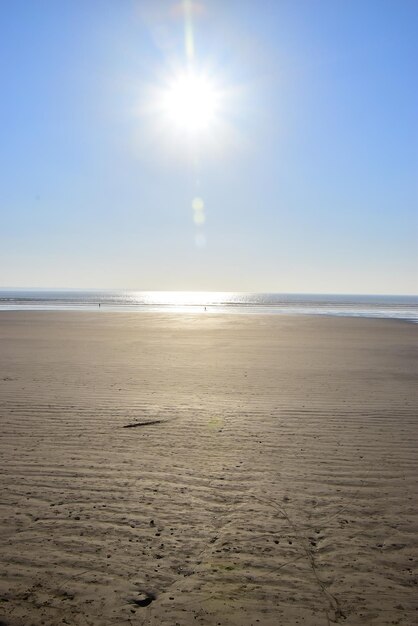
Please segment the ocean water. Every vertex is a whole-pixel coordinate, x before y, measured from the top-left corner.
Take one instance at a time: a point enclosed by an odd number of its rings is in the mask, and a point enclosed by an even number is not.
[[[68,310],[91,311],[100,309],[106,311],[129,311],[200,312],[209,314],[215,312],[242,314],[302,314],[397,319],[418,322],[418,296],[336,295],[227,292],[190,292],[114,290],[4,290],[0,291],[0,310]]]

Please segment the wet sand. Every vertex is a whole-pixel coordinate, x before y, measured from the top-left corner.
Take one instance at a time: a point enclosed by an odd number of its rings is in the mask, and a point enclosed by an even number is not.
[[[416,325],[396,321],[310,317],[98,313],[0,312],[0,394],[2,485],[0,623],[10,625],[191,625],[276,626],[345,624],[410,625],[418,622],[417,558],[418,554],[418,455]]]

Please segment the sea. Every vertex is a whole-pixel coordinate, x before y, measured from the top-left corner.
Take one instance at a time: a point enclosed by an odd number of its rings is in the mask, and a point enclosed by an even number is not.
[[[112,290],[0,289],[0,310],[77,311],[119,311],[193,313],[207,313],[313,315],[378,318],[403,320],[418,323],[418,296],[297,294],[280,293],[161,291]]]

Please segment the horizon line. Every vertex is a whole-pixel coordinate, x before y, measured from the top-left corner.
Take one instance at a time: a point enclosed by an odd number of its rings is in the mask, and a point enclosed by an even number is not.
[[[263,294],[315,296],[376,296],[391,297],[395,296],[400,297],[414,297],[418,298],[418,293],[392,293],[370,292],[336,292],[280,291],[224,290],[226,289],[219,290],[213,289],[209,290],[201,289],[140,289],[129,287],[53,287],[35,287],[31,286],[19,287],[6,287],[0,286],[0,292],[5,291],[56,291],[103,292],[122,291],[144,293],[210,293]]]

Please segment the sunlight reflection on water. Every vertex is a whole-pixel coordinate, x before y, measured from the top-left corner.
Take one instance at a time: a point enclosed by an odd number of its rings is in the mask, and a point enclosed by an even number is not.
[[[86,310],[117,311],[155,311],[179,313],[196,313],[285,314],[291,315],[298,314],[366,317],[400,319],[418,322],[418,296],[384,296],[292,294],[229,292],[150,291],[108,290],[1,290],[0,295],[0,310]]]

